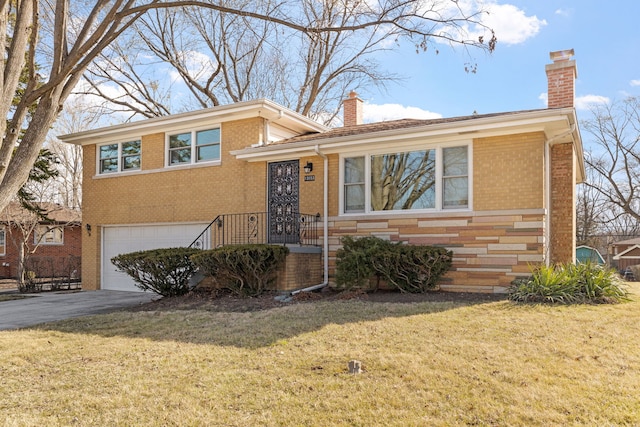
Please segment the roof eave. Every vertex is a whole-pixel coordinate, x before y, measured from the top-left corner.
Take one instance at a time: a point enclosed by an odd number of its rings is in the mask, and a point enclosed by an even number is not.
[[[468,137],[476,138],[511,133],[515,130],[519,132],[538,131],[544,131],[548,138],[555,133],[559,133],[558,128],[566,129],[569,124],[568,116],[576,117],[573,107],[565,109],[539,110],[459,121],[396,129],[329,138],[318,138],[313,140],[280,144],[276,144],[259,147],[251,147],[230,152],[238,158],[253,161],[267,160],[284,155],[302,155],[314,153],[317,147],[327,153],[365,144],[388,143],[389,137],[399,140],[418,138],[429,139],[456,136],[463,138]],[[581,151],[581,140],[579,146]]]
[[[63,142],[78,145],[89,145],[109,141],[120,140],[133,137],[139,137],[146,134],[163,132],[175,129],[197,126],[199,123],[210,122],[220,123],[248,118],[261,117],[276,123],[283,127],[299,133],[312,132],[323,132],[329,129],[325,126],[307,117],[267,99],[259,99],[252,101],[247,101],[200,110],[155,118],[117,125],[99,128],[86,131],[58,136]]]

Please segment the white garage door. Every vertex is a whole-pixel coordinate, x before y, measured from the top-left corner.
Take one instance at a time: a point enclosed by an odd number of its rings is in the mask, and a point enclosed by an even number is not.
[[[115,266],[110,262],[111,258],[120,254],[143,250],[160,248],[181,247],[188,246],[203,231],[207,224],[172,224],[166,225],[124,226],[104,227],[102,235],[103,240],[102,261],[102,272],[101,289],[129,291],[140,291],[129,276],[116,270]],[[205,242],[205,249],[209,247],[208,242]]]

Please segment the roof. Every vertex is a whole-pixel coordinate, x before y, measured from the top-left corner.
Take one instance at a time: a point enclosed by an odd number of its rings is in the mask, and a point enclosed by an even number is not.
[[[391,143],[422,144],[430,140],[483,138],[533,132],[543,132],[549,144],[570,143],[574,145],[579,164],[577,182],[582,182],[585,175],[582,144],[575,108],[548,108],[546,109],[526,110],[425,120],[407,119],[389,121],[336,128],[318,132],[310,132],[267,144],[253,145],[230,153],[238,158],[250,161],[262,161],[281,160],[287,157],[294,158],[306,155],[339,153],[344,150],[381,148],[386,147]]]
[[[640,259],[640,245],[633,245],[624,251],[618,254],[613,257],[614,260],[618,260],[623,258],[636,259]]]
[[[81,212],[78,210],[70,209],[58,204],[46,202],[40,202],[35,204],[43,210],[51,221],[42,220],[41,223],[50,223],[65,224],[72,223],[76,224],[81,222]],[[13,222],[23,222],[30,221],[33,217],[33,213],[25,209],[17,202],[11,202],[0,214],[0,223]]]
[[[447,118],[429,119],[403,119],[356,125],[336,128],[323,132],[310,133],[275,142],[270,145],[293,143],[305,141],[316,141],[333,138],[369,134],[379,132],[442,124],[451,124],[476,119],[493,117],[514,115],[515,114],[541,110],[528,110],[524,111],[496,113],[478,115],[480,114]]]
[[[605,263],[604,259],[600,253],[597,249],[586,245],[581,245],[576,248],[576,257],[578,262],[584,263],[588,261],[595,262],[601,264]]]
[[[328,130],[329,128],[307,117],[267,99],[257,99],[176,114],[93,129],[81,132],[57,136],[64,142],[79,145],[89,145],[141,137],[147,134],[173,131],[183,128],[191,128],[213,123],[223,123],[229,121],[260,117],[268,120],[271,125],[275,125],[289,136],[309,132],[322,132]],[[260,141],[252,141],[253,144]]]
[[[615,246],[624,245],[640,245],[640,237],[636,237],[634,238],[625,240],[612,243],[611,245]]]

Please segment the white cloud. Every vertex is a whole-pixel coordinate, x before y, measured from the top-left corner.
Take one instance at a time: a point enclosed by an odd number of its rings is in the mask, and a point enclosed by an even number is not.
[[[640,80],[636,79],[630,81],[630,85],[635,87],[636,86],[640,86]]]
[[[183,51],[176,53],[176,56],[191,77],[195,80],[207,80],[215,69],[215,62],[208,56],[200,52],[194,51]],[[178,72],[174,70],[168,71],[172,82],[178,81],[182,78]]]
[[[588,110],[593,106],[599,104],[607,104],[611,101],[608,97],[597,95],[584,95],[586,96],[575,97],[575,105],[576,109],[583,110]]]
[[[486,5],[489,13],[483,17],[482,22],[486,25],[494,30],[498,39],[499,43],[509,45],[519,44],[537,35],[540,31],[547,23],[545,19],[540,19],[536,16],[527,16],[524,11],[511,4],[499,4],[491,2]]]
[[[573,14],[573,10],[571,9],[565,9],[559,8],[561,9],[558,9],[554,12],[555,14],[560,16],[567,17],[571,16]]]
[[[548,93],[544,92],[545,93],[541,93],[538,97],[538,99],[542,101],[545,106],[549,105],[548,104]]]
[[[499,43],[509,45],[522,43],[538,34],[547,23],[545,19],[540,19],[536,16],[527,16],[525,11],[511,4],[499,4],[497,0],[459,0],[455,2],[443,2],[435,4],[445,7],[439,9],[429,2],[433,9],[423,11],[427,17],[431,17],[435,19],[462,18],[461,11],[464,16],[473,17],[480,24],[472,24],[466,23],[457,28],[445,27],[440,29],[444,33],[448,32],[452,37],[469,40],[476,40],[482,35],[487,41],[490,36],[483,25],[494,30]]]
[[[369,123],[407,118],[418,119],[429,119],[442,118],[441,114],[428,111],[417,107],[405,106],[398,104],[377,104],[365,103],[363,107],[363,120],[365,123]]]
[[[575,108],[579,110],[588,110],[592,107],[598,104],[607,104],[611,101],[608,97],[597,95],[587,95],[583,96],[575,97],[574,102]],[[541,94],[538,98],[547,106],[548,102],[548,95],[546,92]]]

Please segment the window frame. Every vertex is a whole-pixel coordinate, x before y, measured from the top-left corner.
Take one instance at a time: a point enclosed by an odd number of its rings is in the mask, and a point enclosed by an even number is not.
[[[428,213],[467,212],[472,210],[473,202],[473,185],[472,180],[473,172],[472,168],[473,162],[473,145],[471,140],[457,140],[455,141],[432,144],[410,145],[399,145],[390,151],[389,147],[374,149],[366,151],[352,151],[340,154],[339,165],[339,216],[355,216],[406,215]],[[425,150],[435,150],[436,161],[435,208],[417,209],[373,210],[371,204],[371,157],[380,155]],[[463,207],[454,206],[450,207],[444,207],[444,180],[453,176],[444,177],[444,162],[443,149],[454,147],[467,147],[467,205]],[[345,159],[357,157],[364,157],[365,195],[365,211],[346,211],[345,188]]]
[[[165,132],[165,167],[174,169],[176,168],[200,165],[217,165],[221,164],[222,150],[222,126],[218,123],[195,128],[180,129]],[[177,148],[170,148],[170,140],[172,136],[180,135],[181,134],[190,134],[190,158],[188,162],[174,163],[171,162],[171,152],[177,150],[186,148],[187,147]],[[213,130],[218,130],[219,137],[217,143],[213,143],[198,145],[197,138],[199,133]],[[197,160],[199,148],[215,146],[218,145],[218,159]]]
[[[96,171],[98,176],[106,176],[116,174],[141,172],[142,168],[142,138],[132,138],[125,141],[103,143],[96,146]],[[101,156],[101,147],[110,146],[112,145],[117,145],[117,157],[109,157],[104,159]],[[136,168],[132,168],[124,169],[124,157],[139,156],[140,162],[140,166]],[[134,143],[135,142],[139,143],[139,154],[123,154],[123,144]],[[115,158],[117,161],[117,170],[111,171],[102,171],[102,160],[112,159]]]
[[[64,227],[59,225],[49,225],[41,224],[35,227],[34,233],[34,245],[55,246],[59,246],[64,245]],[[45,236],[53,232],[54,241],[47,241]],[[58,229],[60,233],[60,241],[57,241],[55,233]],[[46,227],[46,231],[43,235],[40,230]]]
[[[5,226],[1,225],[0,226],[0,237],[1,235],[0,242],[0,256],[2,256],[6,255],[6,230]]]

